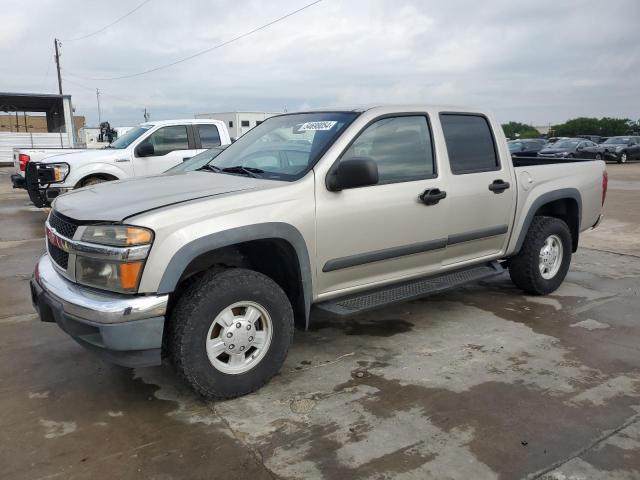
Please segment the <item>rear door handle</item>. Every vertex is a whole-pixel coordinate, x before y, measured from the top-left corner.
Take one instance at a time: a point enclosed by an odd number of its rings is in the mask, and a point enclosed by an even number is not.
[[[497,179],[493,181],[494,182],[488,186],[489,190],[496,194],[502,193],[506,189],[510,188],[510,183],[506,182],[501,179]]]
[[[442,199],[446,198],[446,192],[441,190],[437,188],[427,189],[417,198],[426,205],[434,205],[438,203]]]
[[[184,162],[191,159],[193,157],[183,157],[182,161]]]

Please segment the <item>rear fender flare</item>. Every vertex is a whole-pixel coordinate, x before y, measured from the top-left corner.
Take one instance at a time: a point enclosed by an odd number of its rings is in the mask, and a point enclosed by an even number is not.
[[[518,237],[514,251],[514,254],[518,253],[522,246],[536,212],[543,206],[554,201],[564,199],[572,199],[576,201],[578,208],[578,233],[579,235],[582,217],[582,201],[580,192],[574,188],[565,188],[545,193],[533,201],[527,213]]]

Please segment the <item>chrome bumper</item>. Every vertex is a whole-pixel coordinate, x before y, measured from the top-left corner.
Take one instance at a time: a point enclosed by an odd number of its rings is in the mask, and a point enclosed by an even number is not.
[[[149,296],[135,296],[113,293],[104,293],[70,282],[57,272],[48,255],[44,255],[38,261],[34,275],[34,279],[46,293],[53,297],[62,305],[64,312],[78,318],[101,324],[111,324],[161,316],[165,316],[168,300],[168,295]]]
[[[168,300],[168,295],[146,296],[129,296],[121,294],[100,292],[72,283],[63,277],[57,272],[48,256],[44,255],[39,259],[31,283],[32,302],[42,321],[57,323],[59,327],[84,347],[95,352],[112,363],[128,367],[139,367],[157,365],[161,363],[163,333]]]

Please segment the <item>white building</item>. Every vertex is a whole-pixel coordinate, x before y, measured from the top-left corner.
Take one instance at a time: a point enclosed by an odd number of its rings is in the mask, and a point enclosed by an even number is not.
[[[223,121],[227,126],[229,133],[231,137],[239,137],[269,117],[280,114],[278,112],[220,112],[216,113],[207,113],[195,114],[195,118],[208,119],[214,119]]]

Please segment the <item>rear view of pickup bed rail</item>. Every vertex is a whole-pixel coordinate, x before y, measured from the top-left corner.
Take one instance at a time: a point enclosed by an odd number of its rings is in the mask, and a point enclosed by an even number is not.
[[[515,285],[528,294],[543,295],[555,291],[565,278],[581,232],[598,224],[606,192],[607,179],[603,161],[548,163],[512,161],[501,127],[491,115],[472,109],[416,105],[289,113],[268,118],[197,170],[103,184],[57,197],[46,225],[48,253],[40,260],[32,282],[33,301],[43,320],[56,322],[78,342],[114,362],[130,366],[159,364],[163,356],[170,360],[184,380],[198,392],[210,398],[231,398],[256,390],[278,372],[292,343],[294,323],[303,328],[311,321],[312,306],[343,317],[434,293],[508,271]]]

